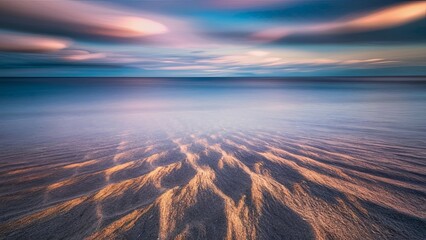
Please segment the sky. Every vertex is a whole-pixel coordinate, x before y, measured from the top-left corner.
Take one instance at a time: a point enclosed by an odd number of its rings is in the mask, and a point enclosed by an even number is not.
[[[152,0],[0,0],[0,77],[195,77],[330,76],[385,76],[426,75],[426,1],[372,0]]]

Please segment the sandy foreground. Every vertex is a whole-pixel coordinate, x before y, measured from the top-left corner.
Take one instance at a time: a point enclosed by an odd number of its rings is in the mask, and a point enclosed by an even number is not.
[[[25,152],[11,149],[2,152],[0,210],[1,215],[0,234],[2,239],[224,239],[423,239],[426,233],[425,175],[424,149],[417,147],[388,145],[384,142],[370,142],[348,137],[343,140],[289,136],[275,132],[260,131],[209,133],[138,138],[129,134],[111,137],[67,140],[66,144],[39,146]]]

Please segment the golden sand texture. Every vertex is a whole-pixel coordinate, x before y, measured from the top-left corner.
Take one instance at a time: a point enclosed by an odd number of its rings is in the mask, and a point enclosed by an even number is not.
[[[0,212],[1,210],[0,239],[45,239],[49,238],[90,239],[424,239],[426,235],[426,166],[424,158],[425,149],[391,145],[384,142],[370,142],[352,138],[340,139],[288,137],[281,134],[267,131],[237,132],[225,133],[180,135],[149,141],[139,141],[129,136],[127,140],[118,140],[107,148],[101,147],[84,152],[78,161],[67,160],[66,153],[55,155],[45,155],[44,160],[53,164],[39,167],[35,161],[24,164],[3,164],[0,169],[1,179]],[[54,160],[60,155],[62,160]]]

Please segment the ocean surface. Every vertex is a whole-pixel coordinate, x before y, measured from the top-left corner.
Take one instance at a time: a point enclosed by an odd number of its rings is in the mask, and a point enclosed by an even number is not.
[[[40,78],[0,78],[0,239],[40,239],[44,238],[95,239],[404,239],[425,239],[426,233],[426,78],[338,78]]]

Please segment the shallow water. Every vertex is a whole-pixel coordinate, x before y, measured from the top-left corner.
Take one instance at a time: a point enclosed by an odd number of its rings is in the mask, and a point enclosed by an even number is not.
[[[215,78],[167,79],[110,78],[106,79],[2,79],[0,101],[0,237],[15,239],[30,237],[36,239],[48,236],[83,238],[161,238],[226,238],[248,239],[315,238],[366,239],[389,238],[422,239],[426,233],[426,81],[421,78],[341,78],[295,79],[257,78],[219,79]]]

